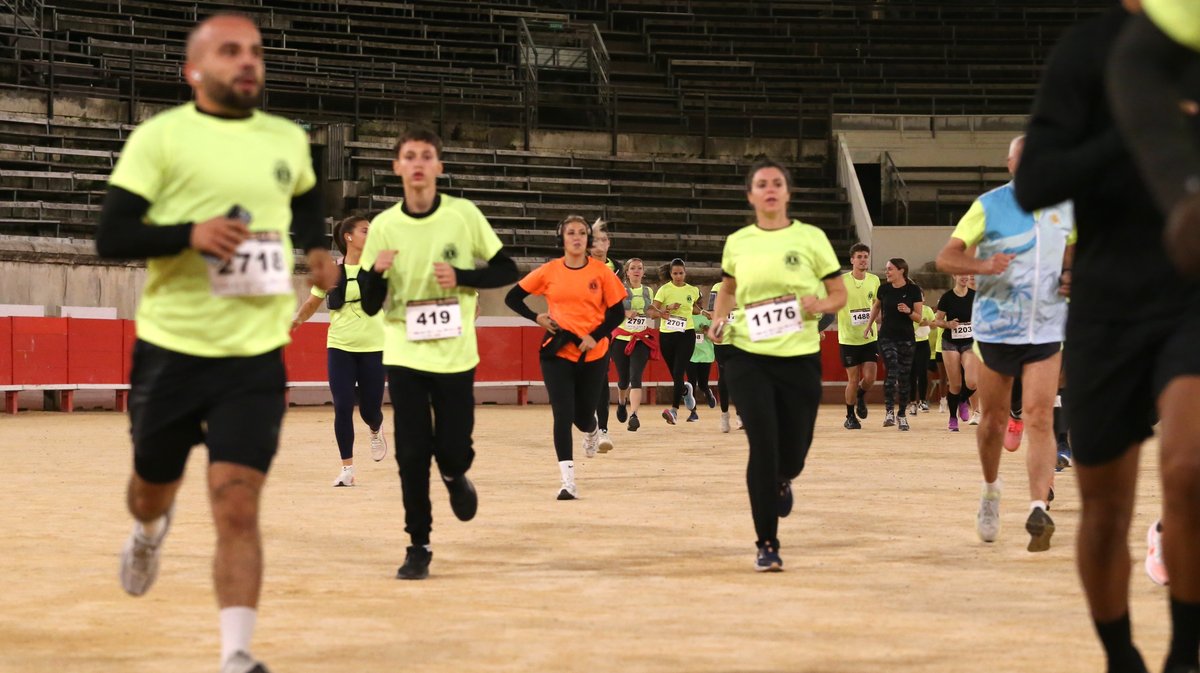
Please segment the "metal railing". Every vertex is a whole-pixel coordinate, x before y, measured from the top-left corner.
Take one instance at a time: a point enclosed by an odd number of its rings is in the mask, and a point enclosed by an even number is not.
[[[891,199],[893,206],[893,223],[899,225],[909,225],[909,189],[904,179],[889,152],[884,151],[881,160],[882,168],[888,189],[884,199]]]

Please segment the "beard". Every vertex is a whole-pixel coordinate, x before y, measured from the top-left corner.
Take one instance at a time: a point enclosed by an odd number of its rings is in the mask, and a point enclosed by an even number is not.
[[[260,85],[257,90],[252,93],[246,94],[240,92],[231,85],[209,82],[206,88],[206,92],[210,98],[225,107],[245,112],[249,112],[260,107],[264,88]]]

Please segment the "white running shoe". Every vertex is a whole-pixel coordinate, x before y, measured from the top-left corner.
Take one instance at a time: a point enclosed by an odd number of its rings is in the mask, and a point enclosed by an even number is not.
[[[145,538],[139,531],[140,525],[135,521],[133,529],[121,552],[119,576],[123,589],[132,596],[140,596],[146,593],[155,581],[158,573],[161,547],[173,519],[174,503],[166,512],[162,529],[154,539]]]
[[[696,401],[693,392],[693,385],[689,382],[684,382],[684,404],[688,410],[694,410],[696,406]]]
[[[577,491],[575,483],[571,482],[572,483],[563,482],[560,487],[560,490],[557,496],[557,500],[572,500],[577,499]]]
[[[736,422],[734,428],[736,430],[744,430],[744,424],[739,413],[736,417]]]
[[[1156,521],[1150,525],[1147,534],[1147,551],[1144,566],[1147,575],[1157,586],[1166,586],[1170,581],[1162,554],[1162,534],[1159,528],[1161,521]]]
[[[980,412],[972,412],[968,424],[974,426],[978,426],[980,422],[981,416]]]
[[[606,430],[600,430],[598,441],[598,453],[608,453],[614,448],[614,444]]]
[[[353,466],[344,466],[338,476],[334,481],[332,485],[335,487],[350,487],[355,485],[354,472]]]
[[[947,402],[944,396],[939,402],[938,413],[944,415],[948,413]]]
[[[387,453],[387,444],[381,427],[379,431],[372,431],[370,434],[370,442],[371,454],[374,461],[378,462],[383,460]]]
[[[269,673],[268,669],[260,662],[244,651],[237,651],[226,660],[221,669],[221,673]]]
[[[930,412],[930,407],[928,402],[923,400],[919,404],[919,412],[926,413]]]
[[[729,433],[731,430],[730,421],[728,412],[723,412],[720,416],[720,429],[722,433]]]
[[[1001,493],[1000,488],[990,489],[984,484],[977,516],[977,531],[981,540],[985,542],[994,542],[998,536],[1000,525],[999,509]]]
[[[597,428],[591,432],[586,434],[584,440],[584,444],[583,444],[586,457],[591,458],[596,455],[600,438],[600,432],[599,428]]]

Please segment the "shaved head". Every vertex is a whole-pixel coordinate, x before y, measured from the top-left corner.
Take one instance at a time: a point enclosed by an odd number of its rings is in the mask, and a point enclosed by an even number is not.
[[[1015,138],[1010,142],[1007,159],[1007,167],[1010,173],[1015,176],[1016,171],[1019,164],[1026,136],[1022,135]]]
[[[197,104],[201,109],[216,114],[236,117],[249,115],[260,104],[265,76],[262,37],[257,27],[249,17],[240,14],[222,13],[211,17],[198,24],[190,33],[187,41],[184,71],[187,82],[194,90]]]
[[[198,24],[190,31],[186,44],[186,61],[192,61],[198,58],[217,41],[226,28],[233,27],[244,28],[248,26],[257,31],[257,27],[251,18],[245,15],[236,13],[223,13],[212,16]]]

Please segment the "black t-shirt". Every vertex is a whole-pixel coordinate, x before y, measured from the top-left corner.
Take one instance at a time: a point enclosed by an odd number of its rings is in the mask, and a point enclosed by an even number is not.
[[[958,320],[960,324],[971,322],[973,301],[975,297],[976,291],[969,288],[964,296],[960,297],[951,289],[943,294],[939,300],[936,311],[944,312],[946,321]],[[944,334],[945,338],[955,341],[969,341],[969,338],[955,339],[948,329]]]
[[[911,311],[915,304],[922,301],[922,289],[910,280],[904,286],[897,288],[886,282],[882,283],[878,291],[877,298],[880,303],[881,324],[878,335],[882,339],[915,341],[914,324],[911,318],[911,314],[902,313],[897,307],[901,304],[906,304]]]

